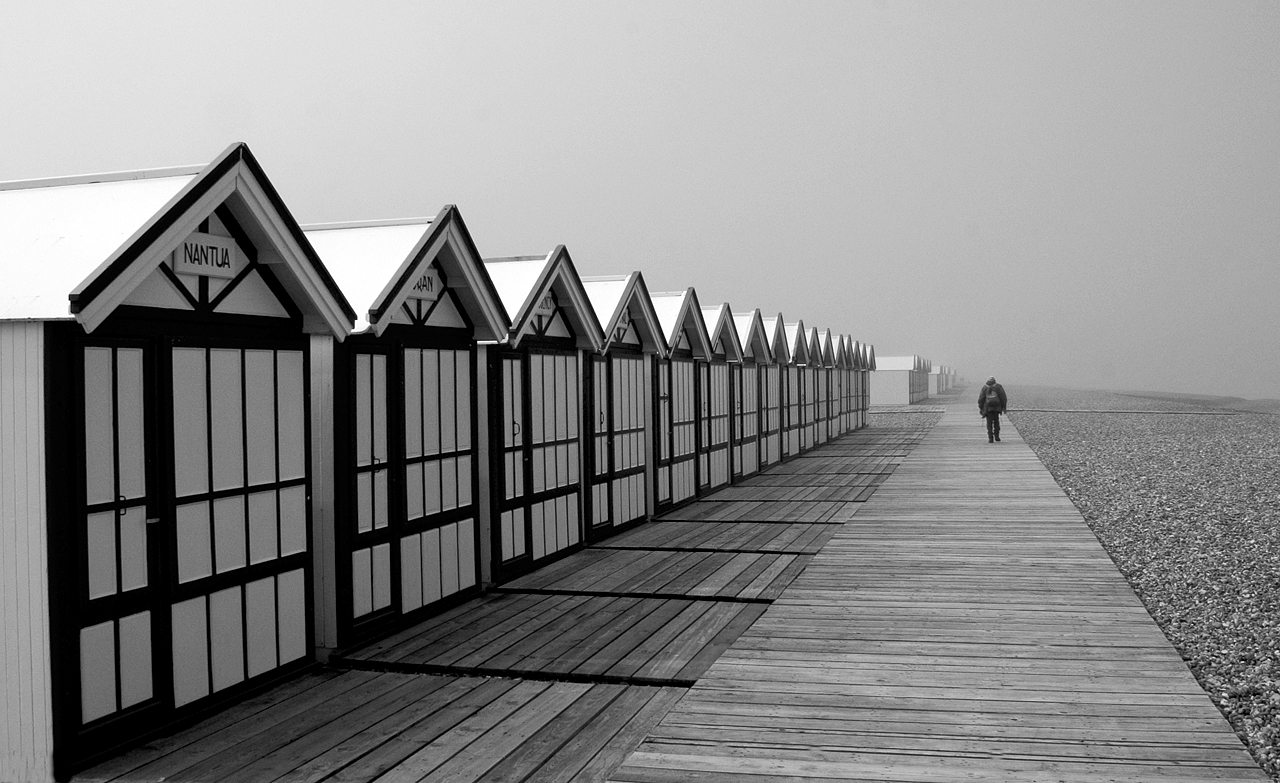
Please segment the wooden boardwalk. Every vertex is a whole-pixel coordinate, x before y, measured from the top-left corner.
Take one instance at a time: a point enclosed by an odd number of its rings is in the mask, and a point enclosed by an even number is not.
[[[768,608],[923,437],[922,428],[863,430],[807,456],[559,561],[395,635],[333,660],[329,669],[307,675],[179,733],[152,742],[78,775],[80,781],[521,781],[604,781],[713,662]]]
[[[620,783],[671,781],[1128,781],[1267,780],[1169,644],[1049,473],[1006,421],[1002,443],[990,444],[971,405],[957,403],[854,517],[840,527],[783,595],[726,651],[611,777]]]
[[[1075,511],[1010,426],[1005,444],[985,444],[976,417],[949,413],[938,427],[874,427],[863,430],[510,583],[169,737],[158,739],[76,776],[79,781],[347,781],[1020,780],[1265,780],[1116,572]]]

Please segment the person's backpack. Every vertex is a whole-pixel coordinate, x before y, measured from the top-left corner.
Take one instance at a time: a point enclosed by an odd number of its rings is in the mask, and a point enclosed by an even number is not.
[[[996,412],[1000,411],[1001,404],[998,391],[996,385],[991,385],[986,387],[984,406],[985,411],[990,412]]]

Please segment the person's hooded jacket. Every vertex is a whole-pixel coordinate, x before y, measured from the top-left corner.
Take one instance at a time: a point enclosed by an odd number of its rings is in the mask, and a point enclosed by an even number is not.
[[[999,409],[991,412],[998,413],[1004,413],[1007,405],[1007,398],[1006,393],[1001,384],[997,383],[994,378],[990,378],[980,390],[978,400],[978,406],[979,410],[984,416],[988,414],[986,407],[987,391],[989,387],[994,387],[1000,401]]]

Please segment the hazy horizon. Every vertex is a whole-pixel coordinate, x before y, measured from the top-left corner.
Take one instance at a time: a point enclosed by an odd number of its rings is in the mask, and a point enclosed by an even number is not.
[[[542,253],[564,243],[583,276],[642,270],[652,292],[695,286],[702,303],[755,308],[872,343],[879,355],[919,354],[977,381],[991,375],[1014,382],[1279,399],[1280,264],[1280,4],[1269,2],[970,2],[956,4],[894,2],[510,3],[262,4],[236,1],[209,8],[176,4],[15,4],[0,31],[0,96],[6,117],[0,181],[207,162],[234,141],[247,141],[300,223],[434,215],[445,203],[457,203],[484,256]]]

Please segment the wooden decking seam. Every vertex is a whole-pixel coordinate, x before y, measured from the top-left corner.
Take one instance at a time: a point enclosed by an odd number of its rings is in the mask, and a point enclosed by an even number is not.
[[[553,672],[529,669],[456,666],[373,660],[339,657],[334,657],[328,662],[331,669],[411,674],[490,678],[596,685],[625,685],[630,686],[690,688],[697,679],[665,678],[595,674],[582,674],[571,672]]]
[[[545,588],[511,588],[499,586],[491,589],[493,593],[507,594],[556,595],[587,597],[648,599],[747,604],[772,604],[774,599],[716,595],[702,595],[686,593],[603,591]],[[651,550],[655,551],[701,551],[723,552],[727,550]],[[781,552],[761,552],[756,554],[789,554]],[[631,551],[626,548],[619,548],[614,551]],[[789,553],[804,555],[810,553]]]

